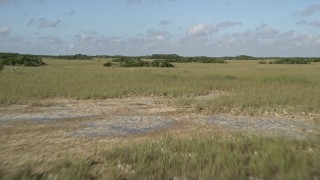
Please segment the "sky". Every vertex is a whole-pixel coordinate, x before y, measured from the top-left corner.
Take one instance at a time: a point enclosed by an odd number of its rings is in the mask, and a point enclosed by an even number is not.
[[[0,0],[0,52],[11,52],[48,55],[84,54],[91,55],[129,55],[134,56],[156,54],[177,54],[185,56],[211,56],[215,57],[243,55],[260,56],[297,56],[320,57],[320,0],[89,0]]]

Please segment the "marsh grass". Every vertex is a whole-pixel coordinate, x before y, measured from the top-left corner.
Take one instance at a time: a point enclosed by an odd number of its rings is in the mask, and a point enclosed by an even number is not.
[[[23,103],[33,99],[53,98],[58,97],[78,99],[100,99],[116,97],[120,97],[128,95],[162,96],[175,98],[176,105],[189,105],[212,112],[218,111],[223,107],[228,110],[233,108],[244,109],[271,109],[275,107],[300,112],[320,112],[320,100],[318,95],[320,94],[320,63],[313,63],[309,65],[281,65],[269,64],[263,65],[250,61],[231,61],[227,64],[176,63],[174,69],[140,68],[104,68],[102,64],[111,60],[106,59],[84,60],[78,61],[54,60],[48,59],[44,61],[48,64],[48,66],[35,68],[9,67],[5,67],[0,76],[0,104]],[[222,91],[229,95],[223,95],[205,102],[193,100],[189,98],[216,91]]]
[[[150,138],[140,141],[118,145],[106,148],[101,147],[95,154],[89,157],[77,160],[70,160],[66,158],[55,164],[50,169],[39,171],[34,170],[35,165],[31,164],[25,164],[13,173],[3,171],[0,175],[0,179],[12,179],[12,177],[19,179],[131,179],[172,179],[176,178],[183,179],[315,179],[320,178],[319,163],[320,165],[320,146],[315,142],[295,141],[282,139],[250,136],[246,136],[239,134],[225,137],[214,133],[194,133],[184,136],[180,136],[166,135],[155,138]]]
[[[305,179],[315,178],[318,172],[317,166],[319,159],[316,154],[320,153],[317,149],[315,154],[308,154],[308,150],[311,152],[314,148],[320,148],[315,145],[298,142],[293,142],[275,139],[252,137],[248,137],[240,135],[227,139],[216,136],[194,136],[182,138],[167,137],[158,141],[150,142],[146,142],[130,145],[126,147],[118,147],[105,152],[105,158],[115,166],[119,164],[125,165],[129,167],[127,171],[119,170],[117,172],[118,177],[124,178],[135,179],[141,177],[146,177],[146,179],[171,179],[175,177],[179,178],[196,179],[246,179],[250,178],[267,179],[279,178],[280,179],[290,179],[292,178]]]

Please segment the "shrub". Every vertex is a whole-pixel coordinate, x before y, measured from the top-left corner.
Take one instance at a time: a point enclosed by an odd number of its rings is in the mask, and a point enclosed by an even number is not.
[[[311,57],[310,62],[320,62],[320,58],[312,58]]]
[[[3,68],[3,65],[1,63],[0,66],[0,73]]]
[[[149,63],[144,61],[142,61],[139,59],[130,59],[132,60],[128,60],[119,62],[119,66],[122,67],[139,67],[148,66]]]
[[[142,61],[140,58],[130,57],[122,57],[111,60],[114,62],[117,62],[119,67],[173,67],[175,66],[166,61],[162,60],[155,60],[151,62],[146,61]]]
[[[166,62],[170,62],[183,63],[198,62],[201,63],[228,63],[225,60],[216,58],[201,56],[197,56],[195,57],[182,57],[178,59],[166,59]]]
[[[282,58],[284,59],[280,59],[273,61],[269,62],[269,64],[310,64],[310,61],[308,59],[300,58]]]
[[[34,67],[45,65],[45,64],[42,60],[42,58],[37,56],[24,55],[22,56],[10,57],[2,59],[1,62],[2,65],[7,65],[12,66],[21,65],[25,66]]]
[[[263,60],[259,61],[259,64],[267,64],[267,62]]]
[[[144,63],[139,59],[141,58],[136,58],[124,57],[120,57],[122,58],[118,58],[113,60],[114,62],[118,62],[118,66],[123,67],[140,67],[144,66]]]
[[[112,66],[112,63],[111,62],[107,62],[102,65],[108,67]]]
[[[62,59],[75,60],[92,60],[92,57],[86,55],[80,54],[76,54],[74,55],[67,55],[53,56],[52,58],[58,59]]]
[[[151,67],[174,67],[174,65],[170,63],[163,60],[155,60],[151,62]]]

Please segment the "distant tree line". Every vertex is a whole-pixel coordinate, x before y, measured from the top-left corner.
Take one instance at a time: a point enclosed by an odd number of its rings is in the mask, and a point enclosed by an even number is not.
[[[190,57],[186,57],[180,56],[176,54],[155,54],[148,56],[144,56],[140,58],[149,59],[160,59],[170,63],[188,63],[193,62],[210,63],[227,63],[225,60],[212,57],[200,56]]]
[[[315,58],[311,59],[301,58],[283,58],[279,59],[276,60],[268,62],[264,60],[259,61],[259,64],[310,64],[312,62],[320,62],[319,59]]]
[[[199,56],[191,57],[186,57],[180,56],[176,54],[152,54],[154,55],[146,56],[141,56],[141,58],[148,59],[161,59],[165,60],[169,62],[192,62],[213,63],[225,63],[229,60],[258,60],[262,61],[267,60],[272,60],[276,59],[275,63],[283,63],[287,62],[289,65],[291,61],[292,62],[296,64],[299,63],[304,63],[305,61],[310,62],[320,62],[320,58],[318,57],[256,57],[245,55],[234,56],[216,57]]]
[[[35,67],[45,65],[45,64],[40,56],[32,55],[24,55],[16,53],[0,53],[0,62],[1,66],[7,65],[8,66],[15,66],[19,65],[20,66],[24,66]]]
[[[75,60],[92,60],[92,56],[85,55],[81,54],[76,54],[74,55],[66,55],[52,56],[48,56],[46,57],[50,57],[54,59],[60,59]]]
[[[174,65],[170,63],[163,60],[154,60],[150,62],[151,61],[144,61],[139,58],[141,57],[120,57],[112,60],[113,63],[109,62],[107,62],[103,65],[106,66],[110,66],[114,65],[120,67],[174,67]]]
[[[320,62],[320,57],[256,57],[245,55],[231,56],[217,57],[197,56],[191,57],[181,56],[177,54],[155,54],[143,56],[133,56],[111,55],[101,55],[91,56],[83,54],[67,55],[60,55],[56,56],[50,55],[35,55],[12,53],[0,53],[0,59],[8,59],[8,58],[25,56],[29,57],[33,57],[33,59],[45,57],[48,58],[58,59],[77,60],[91,60],[96,57],[97,58],[125,59],[141,59],[160,60],[164,62],[171,63],[187,63],[191,62],[208,63],[226,63],[230,60],[258,60],[262,61],[267,60],[280,60],[284,59],[285,62],[291,61],[298,62],[302,59],[309,62]],[[16,64],[21,63],[21,60],[17,60]],[[279,61],[274,63],[285,63],[281,61]],[[141,62],[137,62],[137,64],[142,64]]]
[[[184,57],[182,56],[180,56],[176,54],[154,54],[147,56],[143,56],[143,58],[148,59],[160,59],[167,60],[180,59]]]
[[[301,58],[281,58],[283,59],[278,59],[274,61],[268,62],[271,64],[310,64],[310,60],[309,59]]]

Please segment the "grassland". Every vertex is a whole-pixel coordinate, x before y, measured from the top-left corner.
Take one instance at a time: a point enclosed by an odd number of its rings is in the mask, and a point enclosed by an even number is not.
[[[162,131],[125,137],[99,138],[74,137],[69,134],[91,120],[81,118],[62,121],[47,122],[17,121],[0,123],[0,153],[7,156],[0,156],[0,179],[320,179],[320,142],[316,139],[292,139],[281,137],[268,137],[230,131],[206,124],[179,121],[177,125]],[[31,104],[36,101],[54,98],[83,99],[104,99],[129,96],[153,96],[170,106],[181,107],[187,111],[174,112],[185,118],[185,113],[195,114],[228,113],[257,116],[272,112],[282,114],[320,114],[320,63],[301,65],[260,64],[256,61],[229,61],[225,64],[176,63],[174,68],[167,69],[159,68],[123,68],[102,66],[110,59],[78,60],[65,60],[45,59],[46,66],[33,68],[25,67],[4,67],[0,74],[0,113],[4,112],[6,107],[15,104],[30,104],[35,107],[48,106],[43,103]],[[130,110],[122,109],[121,114]],[[144,111],[140,109],[134,110],[140,113]],[[313,123],[318,126],[320,121]]]
[[[319,97],[320,91],[320,63],[313,63],[309,65],[262,65],[255,61],[231,61],[227,64],[205,64],[195,63],[175,64],[176,68],[171,69],[153,68],[108,68],[101,65],[108,60],[101,59],[90,61],[75,60],[71,61],[46,59],[47,66],[39,68],[5,67],[0,76],[0,104],[23,103],[33,99],[38,99],[60,97],[79,99],[101,99],[131,95],[162,96],[174,98],[170,103],[182,106],[188,106],[197,110],[203,110],[209,112],[224,112],[237,111],[241,113],[254,113],[275,110],[281,113],[283,110],[293,112],[320,113],[320,101]],[[185,98],[217,92],[225,92],[221,96],[209,101],[200,101],[190,98]]]

